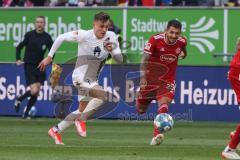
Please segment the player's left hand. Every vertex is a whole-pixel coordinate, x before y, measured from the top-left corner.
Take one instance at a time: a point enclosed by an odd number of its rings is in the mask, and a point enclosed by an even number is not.
[[[108,41],[104,42],[104,49],[111,53],[113,49],[113,45],[112,42]]]
[[[52,62],[52,57],[48,56],[49,57],[44,58],[40,63],[38,66],[38,68],[41,70],[39,71],[43,71],[47,68],[45,67]]]

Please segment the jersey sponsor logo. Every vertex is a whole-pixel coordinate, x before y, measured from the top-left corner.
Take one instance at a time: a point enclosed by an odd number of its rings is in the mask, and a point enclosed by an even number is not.
[[[98,46],[97,45],[94,49],[94,53],[93,53],[95,57],[99,57],[101,52],[101,48]]]
[[[152,44],[148,42],[147,42],[144,49],[146,50],[150,50]]]
[[[170,63],[174,62],[177,58],[175,55],[169,54],[164,54],[166,55],[161,55],[160,58],[160,60],[165,62]]]

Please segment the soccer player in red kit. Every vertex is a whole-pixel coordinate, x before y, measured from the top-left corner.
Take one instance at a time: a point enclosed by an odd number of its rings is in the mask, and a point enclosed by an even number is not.
[[[141,114],[145,113],[148,107],[152,100],[157,100],[158,104],[158,114],[168,112],[168,107],[171,103],[174,97],[175,85],[176,69],[179,57],[185,58],[187,54],[186,49],[187,42],[185,38],[180,35],[182,26],[180,22],[176,20],[170,20],[165,31],[166,32],[161,33],[151,36],[149,40],[145,46],[141,64],[140,67],[140,71],[141,75],[140,80],[140,90],[137,97],[136,101],[137,113]],[[150,145],[159,145],[162,141],[164,137],[163,133],[160,133],[158,129],[154,125],[154,131],[152,140]]]
[[[235,92],[237,96],[237,101],[240,106],[240,39],[238,39],[237,44],[237,50],[234,57],[233,58],[230,63],[230,69],[228,73],[228,78],[232,87]],[[240,141],[240,122],[237,126],[236,131],[231,132],[230,135],[231,139],[229,143],[225,149],[222,153],[222,157],[225,159],[236,159],[240,160],[240,156],[236,153],[236,149]]]

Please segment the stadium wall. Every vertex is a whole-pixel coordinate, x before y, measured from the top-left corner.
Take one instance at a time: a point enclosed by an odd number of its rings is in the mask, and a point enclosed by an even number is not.
[[[170,107],[170,112],[176,120],[189,121],[239,121],[240,119],[235,95],[226,78],[228,69],[227,67],[198,67],[180,66],[177,71],[176,94],[174,102]],[[103,108],[94,115],[95,118],[105,118],[131,120],[136,119],[146,120],[153,119],[157,108],[156,103],[152,103],[147,113],[141,116],[136,113],[135,106],[135,96],[138,88],[139,74],[139,65],[106,65],[101,73],[99,82],[105,89],[114,94],[108,97],[109,102],[105,104]],[[25,83],[23,69],[22,67],[18,67],[14,64],[0,64],[0,115],[18,116],[22,113],[15,113],[13,106],[15,96],[21,94],[25,89]],[[36,104],[37,112],[37,116],[47,116],[51,117],[55,116],[59,106],[55,103],[51,102],[51,98],[52,90],[46,81],[41,89],[41,91]],[[72,100],[72,106],[70,102],[66,107],[70,110],[75,110],[77,106],[77,93],[71,82],[71,75],[74,65],[64,65],[63,75],[60,84],[60,86],[68,91]],[[27,102],[24,102],[20,111],[22,111]],[[50,69],[48,68],[48,74]]]
[[[100,11],[108,12],[116,25],[122,29],[123,42],[121,46],[123,47],[123,52],[128,55],[128,63],[135,64],[139,62],[145,42],[147,41],[152,34],[164,31],[168,20],[176,18],[182,22],[183,26],[182,33],[188,38],[188,44],[187,48],[189,52],[187,60],[180,61],[180,65],[197,66],[195,65],[222,66],[227,66],[229,58],[229,53],[232,54],[235,49],[235,42],[239,34],[240,23],[236,23],[236,20],[239,19],[240,10],[231,8],[163,8],[92,8],[49,8],[19,9],[0,9],[0,53],[0,61],[5,62],[13,62],[15,59],[15,47],[22,39],[26,32],[34,28],[34,20],[36,16],[41,15],[46,16],[46,31],[49,32],[54,40],[61,33],[78,29],[92,29],[92,21],[94,14]],[[62,63],[76,55],[76,44],[72,44],[68,43],[63,45],[58,51],[56,58],[56,63]],[[220,54],[227,55],[225,56],[216,57],[213,55],[218,55]]]
[[[170,111],[177,120],[198,121],[239,121],[240,119],[235,95],[230,87],[226,77],[228,67],[228,63],[235,49],[235,42],[239,34],[240,23],[235,23],[240,14],[240,10],[231,8],[127,8],[55,8],[11,9],[0,8],[0,13],[0,85],[0,115],[20,116],[13,111],[14,98],[25,90],[25,84],[23,68],[15,66],[15,47],[22,39],[24,34],[34,28],[34,20],[36,16],[41,15],[46,16],[46,30],[54,39],[61,33],[78,29],[92,29],[92,18],[94,14],[100,11],[105,11],[109,13],[116,25],[122,29],[123,44],[122,42],[123,51],[128,57],[128,63],[132,65],[109,65],[104,68],[99,83],[103,85],[105,89],[111,91],[120,97],[120,101],[115,97],[109,96],[109,101],[104,108],[95,114],[95,117],[111,118],[118,119],[153,119],[157,107],[155,103],[152,104],[147,114],[140,116],[135,111],[134,103],[138,82],[138,65],[144,44],[151,35],[163,31],[169,19],[177,18],[183,23],[183,34],[188,38],[188,56],[186,60],[180,60],[180,68],[178,66],[176,94],[174,103],[170,106]],[[70,74],[73,67],[72,65],[67,65],[66,61],[73,58],[76,54],[77,44],[71,43],[66,43],[58,50],[55,62],[64,64],[65,72],[62,82],[63,90],[71,91],[72,105],[67,109],[72,110],[76,109],[77,103],[77,95],[75,90],[71,83],[71,78]],[[51,102],[52,90],[46,81],[42,87],[36,106],[38,111],[37,116],[55,116],[59,106],[58,104]]]

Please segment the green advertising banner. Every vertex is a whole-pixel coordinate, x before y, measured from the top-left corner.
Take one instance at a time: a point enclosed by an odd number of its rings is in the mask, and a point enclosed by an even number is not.
[[[186,36],[188,40],[187,51],[188,49],[188,57],[184,60],[179,61],[180,64],[189,65],[216,65],[225,64],[223,60],[218,58],[213,58],[213,54],[223,52],[223,10],[211,10],[206,9],[202,10],[194,9],[185,9],[187,10],[179,9],[171,10],[167,9],[163,10],[155,9],[151,9],[147,10],[142,10],[137,13],[136,10],[128,10],[127,15],[128,13],[127,19],[128,23],[127,34],[127,38],[131,41],[132,45],[130,49],[128,50],[129,54],[129,58],[131,62],[138,62],[141,56],[144,46],[145,42],[149,39],[151,35],[156,34],[160,32],[164,32],[168,21],[172,19],[178,19],[182,24],[182,35]]]
[[[230,53],[234,53],[236,49],[236,41],[239,37],[240,39],[240,25],[239,21],[240,15],[240,11],[239,9],[237,10],[228,10],[228,33],[227,31],[228,37],[228,50]]]
[[[143,52],[144,45],[151,36],[165,30],[167,23],[170,19],[177,19],[183,23],[182,34],[188,38],[188,44],[187,48],[188,52],[188,57],[184,60],[178,61],[182,65],[200,65],[221,66],[228,65],[229,61],[232,57],[222,56],[229,54],[234,54],[236,38],[240,36],[239,27],[240,29],[240,23],[236,23],[239,18],[240,12],[239,10],[219,8],[220,9],[185,9],[161,9],[157,8],[149,9],[138,9],[140,8],[123,9],[119,8],[107,9],[66,8],[62,9],[44,9],[0,9],[0,62],[15,62],[15,48],[22,39],[26,31],[32,30],[34,27],[34,21],[36,16],[41,15],[46,16],[46,20],[47,24],[45,29],[52,37],[54,39],[60,34],[69,31],[80,29],[91,29],[94,14],[100,11],[108,12],[116,25],[122,29],[123,45],[123,51],[128,57],[128,63],[139,63]],[[57,51],[56,61],[59,63],[63,63],[67,60],[76,56],[77,50],[77,44],[68,42],[63,44],[63,46]],[[127,43],[128,48],[124,48],[124,43]]]
[[[66,32],[74,30],[83,29],[87,30],[92,28],[94,14],[101,11],[109,12],[112,18],[116,25],[122,27],[122,10],[106,9],[108,10],[92,9],[88,10],[82,9],[66,8],[68,9],[28,9],[14,10],[16,9],[8,10],[6,9],[0,10],[0,61],[5,62],[15,62],[15,48],[22,39],[27,31],[34,29],[34,25],[35,17],[41,15],[46,16],[46,25],[45,29],[52,37],[54,41],[58,35]],[[77,43],[63,43],[62,47],[60,47],[56,54],[57,54],[55,61],[58,62],[63,63],[77,55]],[[24,54],[22,50],[22,58]]]

